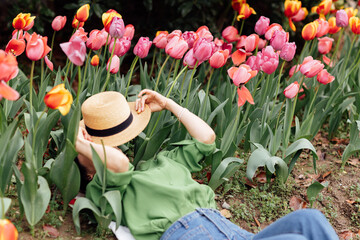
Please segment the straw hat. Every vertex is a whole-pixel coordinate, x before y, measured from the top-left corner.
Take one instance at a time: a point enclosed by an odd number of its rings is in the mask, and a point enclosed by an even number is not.
[[[127,102],[125,98],[120,92],[109,91],[96,94],[87,99],[82,105],[81,109],[83,116],[83,120],[80,121],[80,126],[84,127],[95,143],[101,143],[101,139],[103,139],[104,144],[110,146],[118,146],[127,142],[134,138],[145,129],[150,119],[151,113],[150,108],[145,104],[145,110],[139,114],[135,111],[135,102]]]

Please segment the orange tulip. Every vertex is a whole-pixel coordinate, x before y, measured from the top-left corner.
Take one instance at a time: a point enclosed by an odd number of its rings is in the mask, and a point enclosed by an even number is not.
[[[360,19],[357,17],[354,16],[350,18],[349,23],[351,29],[354,34],[360,34]]]
[[[83,27],[84,26],[84,22],[79,22],[78,19],[77,20],[75,15],[74,18],[72,22],[72,27],[76,29],[77,28]]]
[[[294,31],[296,31],[296,28],[293,22],[292,21],[291,17],[295,16],[299,11],[301,8],[301,1],[295,0],[285,0],[284,7],[285,5],[285,9],[284,13],[286,17],[288,17],[290,28]]]
[[[45,104],[50,108],[54,109],[58,109],[63,116],[65,116],[70,111],[71,105],[73,101],[73,97],[69,91],[65,89],[65,84],[60,84],[56,86],[45,95],[44,100]]]
[[[14,225],[7,219],[0,219],[0,240],[14,240],[18,239],[18,232]]]
[[[79,22],[83,22],[87,21],[87,20],[89,16],[90,5],[88,4],[86,4],[82,6],[77,10],[75,17]]]
[[[22,54],[24,52],[25,48],[25,43],[24,39],[11,39],[7,45],[5,50],[7,53],[10,52],[16,56],[18,56]]]
[[[241,6],[239,13],[239,15],[237,17],[238,22],[241,19],[246,19],[250,17],[252,13],[253,14],[256,14],[255,10],[248,5],[250,4],[245,3],[244,2]]]
[[[243,106],[246,102],[247,101],[251,104],[253,105],[254,103],[253,97],[252,96],[248,89],[247,89],[244,85],[238,88],[237,87],[238,99],[238,107]]]
[[[26,53],[27,56],[30,60],[35,61],[39,60],[46,56],[51,50],[51,49],[47,44],[47,37],[43,37],[33,32],[33,34],[28,36],[26,39],[27,40]]]
[[[28,31],[33,26],[35,17],[34,15],[32,18],[30,13],[23,14],[25,13],[19,13],[13,20],[12,24],[15,29],[20,30]]]
[[[0,51],[0,81],[4,81],[7,82],[13,78],[18,74],[18,63],[15,56],[11,54],[7,54],[5,51],[1,50]]]
[[[305,25],[302,30],[302,36],[304,40],[310,40],[314,39],[317,33],[317,29],[319,24],[316,20]]]
[[[332,0],[323,0],[320,4],[312,9],[312,11],[316,11],[319,15],[319,17],[325,19],[325,15],[327,15],[330,11],[332,3]]]
[[[334,34],[338,32],[338,30],[339,32],[341,28],[336,25],[336,17],[330,17],[328,20],[329,25],[329,29],[328,33],[330,34]]]
[[[122,16],[115,10],[111,9],[106,12],[102,14],[102,20],[104,27],[107,32],[109,32],[110,25],[113,18],[113,17],[117,16],[116,17],[122,18]]]
[[[98,66],[99,64],[99,59],[98,55],[94,55],[91,60],[91,62],[90,62],[92,66]]]

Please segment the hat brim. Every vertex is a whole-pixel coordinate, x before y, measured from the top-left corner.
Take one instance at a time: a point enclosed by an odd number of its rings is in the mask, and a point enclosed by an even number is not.
[[[104,144],[104,145],[111,146],[118,146],[123,144],[131,140],[137,136],[144,130],[147,125],[149,121],[151,116],[151,112],[150,108],[146,105],[144,111],[140,113],[137,113],[135,109],[135,102],[128,102],[128,104],[130,108],[130,110],[133,115],[133,120],[131,124],[124,130],[119,133],[110,136],[104,137],[99,137],[91,136],[92,141],[95,143],[101,144],[101,140],[103,140]],[[80,126],[84,128],[85,129],[84,119],[80,121]]]

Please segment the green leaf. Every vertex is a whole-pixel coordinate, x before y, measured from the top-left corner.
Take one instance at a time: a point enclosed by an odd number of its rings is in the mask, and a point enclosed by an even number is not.
[[[86,198],[80,197],[81,198],[77,198],[75,202],[72,214],[73,216],[73,220],[77,233],[80,234],[81,232],[80,221],[79,217],[80,211],[84,209],[88,209],[92,211],[95,216],[101,216],[100,210],[98,208],[92,201]]]
[[[282,130],[282,125],[281,123],[275,131],[275,134],[269,144],[269,150],[271,155],[275,155],[276,153],[279,149],[281,144]]]
[[[323,188],[327,187],[329,183],[327,182],[322,183],[315,181],[308,187],[307,192],[307,196],[309,200],[311,207],[316,200],[317,195],[318,195]]]
[[[226,104],[227,103],[229,99],[226,99],[226,100],[217,106],[214,110],[215,111],[212,111],[207,120],[207,123],[210,125],[215,117],[220,113],[223,112],[223,109]]]
[[[71,117],[67,131],[67,135],[66,136],[74,146],[78,133],[80,118],[80,104],[77,104],[75,107],[73,112],[72,113]]]
[[[0,197],[0,217],[2,217],[1,213],[2,215],[2,213],[5,214],[6,214],[6,213],[9,208],[11,204],[11,199],[6,197]],[[2,209],[2,206],[4,206],[4,209]]]
[[[301,138],[290,145],[285,151],[285,162],[287,162],[288,163],[292,154],[302,149],[308,149],[312,151],[313,155],[313,165],[315,173],[316,171],[316,161],[318,158],[316,151],[314,147],[309,140],[305,139],[306,138]]]
[[[214,190],[219,186],[235,172],[240,166],[243,162],[243,160],[238,158],[232,157],[230,157],[223,160],[212,175],[208,185]]]
[[[103,195],[100,200],[101,202],[104,197],[106,200],[110,205],[115,216],[116,222],[116,228],[118,228],[121,222],[122,216],[122,201],[120,191],[116,190],[112,191],[109,191],[104,194]]]

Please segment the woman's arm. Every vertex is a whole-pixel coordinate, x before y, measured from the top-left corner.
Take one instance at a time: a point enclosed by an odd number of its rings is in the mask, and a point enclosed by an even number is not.
[[[160,111],[166,109],[172,112],[186,128],[191,136],[201,142],[208,144],[212,144],[215,140],[216,135],[210,126],[200,118],[185,108],[182,107],[172,100],[163,96],[155,91],[144,89],[138,95],[139,99],[136,100],[136,110],[139,112],[143,111],[145,103],[148,104],[152,112]]]
[[[76,149],[79,154],[79,162],[85,167],[90,170],[94,168],[92,160],[92,154],[91,145],[94,149],[98,154],[101,160],[104,162],[104,150],[101,144],[94,143],[88,140],[89,137],[84,129],[80,127],[79,132],[76,143]],[[119,149],[108,146],[105,146],[106,157],[107,161],[106,164],[108,169],[116,173],[124,172],[128,171],[129,164],[129,160],[125,154]]]

